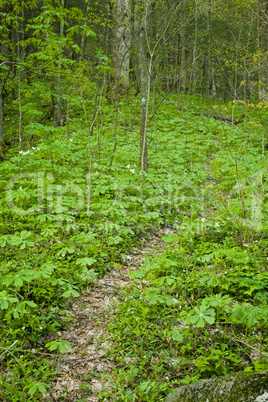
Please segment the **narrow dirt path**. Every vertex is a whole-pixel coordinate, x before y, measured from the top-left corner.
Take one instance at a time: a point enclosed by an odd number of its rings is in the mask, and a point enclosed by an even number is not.
[[[149,242],[144,243],[144,247],[133,249],[132,254],[127,256],[124,265],[106,274],[103,278],[96,281],[92,287],[91,287],[77,299],[70,309],[70,315],[73,319],[72,325],[67,332],[61,334],[62,338],[75,345],[68,349],[68,353],[59,358],[56,367],[59,373],[56,379],[52,385],[52,390],[46,399],[52,401],[61,400],[73,402],[78,400],[83,397],[82,401],[94,402],[98,401],[98,395],[105,385],[102,379],[102,373],[112,373],[115,362],[106,357],[107,350],[113,346],[109,342],[109,336],[106,331],[105,327],[107,322],[107,318],[111,316],[118,302],[117,296],[121,289],[129,286],[131,281],[128,275],[130,271],[137,270],[142,264],[145,258],[153,252],[161,253],[160,248],[164,248],[168,246],[160,239],[165,234],[170,234],[169,229],[160,231],[157,235],[152,236]],[[86,387],[91,388],[92,392],[87,391]]]

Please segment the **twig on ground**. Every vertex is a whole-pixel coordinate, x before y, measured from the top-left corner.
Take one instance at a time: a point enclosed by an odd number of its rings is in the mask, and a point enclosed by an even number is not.
[[[14,346],[17,344],[18,340],[17,340],[13,342],[11,346],[4,351],[0,356],[0,363],[4,358],[5,356],[12,348]]]

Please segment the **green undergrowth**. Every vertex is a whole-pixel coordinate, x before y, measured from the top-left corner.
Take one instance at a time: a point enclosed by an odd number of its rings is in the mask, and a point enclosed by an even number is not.
[[[17,145],[10,149],[0,167],[1,218],[0,225],[1,271],[0,288],[0,353],[1,375],[0,384],[5,400],[40,400],[55,376],[55,363],[59,355],[66,352],[69,345],[60,335],[71,323],[70,309],[73,301],[99,277],[115,266],[119,267],[133,247],[163,226],[180,234],[172,240],[168,251],[147,261],[134,280],[135,290],[127,291],[111,329],[118,347],[116,356],[122,367],[114,375],[118,398],[122,400],[155,400],[163,397],[174,383],[189,382],[206,375],[217,375],[247,366],[247,348],[237,340],[245,330],[248,342],[260,342],[260,336],[265,338],[266,264],[265,188],[266,176],[264,122],[266,110],[247,106],[243,104],[218,106],[220,113],[248,116],[239,128],[195,112],[212,109],[210,101],[191,97],[188,108],[186,96],[178,110],[176,96],[170,96],[163,107],[151,118],[148,129],[149,172],[141,174],[138,167],[139,119],[140,102],[137,98],[122,99],[117,130],[117,147],[111,164],[114,145],[115,107],[104,102],[89,147],[88,128],[90,123],[85,121],[82,107],[75,106],[68,137],[65,128],[55,128],[51,124],[29,123],[24,127],[24,146],[20,153]],[[195,318],[200,310],[203,315],[200,326]],[[161,99],[160,95],[153,101],[152,110]],[[245,318],[252,309],[253,321]],[[132,359],[125,369],[124,358]],[[93,107],[90,99],[87,108]],[[254,338],[253,329],[259,338]],[[254,125],[254,131],[247,132]]]
[[[214,125],[212,118],[204,117],[199,120],[198,131],[204,133],[204,143],[210,134],[213,139],[213,150],[207,163],[205,180],[201,184],[195,170],[195,155],[192,159],[192,168],[187,176],[191,184],[187,199],[192,201],[187,210],[190,214],[180,208],[181,216],[173,226],[173,231],[161,238],[168,245],[167,249],[158,248],[145,262],[139,270],[130,274],[133,283],[131,287],[121,292],[115,316],[110,319],[109,330],[115,347],[111,354],[118,364],[112,375],[105,377],[110,386],[99,397],[122,401],[162,401],[173,388],[199,380],[239,371],[260,371],[268,369],[268,326],[267,321],[268,281],[267,262],[268,258],[267,191],[266,136],[263,126],[267,120],[267,110],[252,106],[247,107],[243,102],[214,107],[214,114],[231,116],[234,106],[238,108],[237,116],[245,116],[240,126],[223,123]],[[200,146],[200,154],[203,154],[202,145],[195,143],[193,147]],[[187,147],[191,148],[191,136]],[[209,109],[203,106],[204,114]]]
[[[205,229],[199,234],[189,234],[187,227],[180,228],[178,235],[167,235],[162,238],[168,245],[168,249],[160,254],[149,256],[139,271],[129,274],[133,281],[133,286],[121,294],[121,301],[118,307],[116,316],[111,322],[109,328],[113,341],[117,346],[112,353],[118,365],[109,379],[110,383],[116,390],[117,400],[128,401],[145,401],[162,400],[174,387],[194,382],[198,380],[242,370],[251,371],[267,370],[268,310],[267,306],[268,292],[267,251],[268,238],[256,235],[251,245],[241,243],[240,239],[231,236],[219,234],[217,222]],[[111,396],[110,392],[103,392],[103,397]]]

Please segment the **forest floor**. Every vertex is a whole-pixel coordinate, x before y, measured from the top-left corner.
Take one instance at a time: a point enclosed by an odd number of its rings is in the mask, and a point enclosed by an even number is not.
[[[143,239],[145,245],[141,248],[134,248],[131,254],[126,256],[125,264],[115,270],[110,271],[101,279],[97,279],[95,283],[88,288],[71,306],[69,316],[73,317],[73,322],[69,330],[62,334],[62,338],[70,342],[73,346],[69,348],[67,353],[59,357],[56,363],[56,367],[58,373],[54,381],[51,385],[51,392],[45,396],[46,400],[55,401],[64,396],[64,401],[76,401],[83,397],[83,401],[94,402],[98,401],[98,395],[107,385],[105,378],[105,374],[112,373],[112,369],[116,366],[116,362],[107,356],[107,352],[114,346],[109,339],[109,335],[106,330],[106,326],[108,319],[112,316],[117,304],[119,303],[118,296],[123,289],[130,285],[131,281],[129,277],[129,273],[138,269],[143,263],[145,258],[152,253],[159,253],[169,246],[161,240],[161,236],[170,234],[170,229],[160,231],[152,236],[148,242]],[[85,398],[87,391],[92,394]],[[126,358],[126,365],[128,362],[128,358]]]
[[[1,205],[0,246],[4,257],[0,263],[0,400],[5,402],[36,401],[56,401],[92,402],[103,401],[142,402],[163,401],[174,388],[200,380],[239,371],[267,371],[268,302],[267,149],[267,135],[268,109],[237,103],[214,105],[208,100],[191,97],[189,107],[179,110],[175,96],[166,103],[149,129],[150,170],[141,176],[138,166],[139,119],[132,116],[138,116],[140,105],[137,99],[123,105],[118,135],[118,146],[112,167],[110,163],[114,147],[114,107],[109,105],[102,111],[105,130],[100,144],[98,132],[92,138],[92,148],[88,150],[88,127],[82,125],[82,118],[72,122],[72,138],[67,137],[64,127],[43,139],[35,142],[33,147],[22,153],[16,148],[10,150],[6,161],[0,164],[0,194],[5,203]],[[18,181],[12,193],[17,206],[35,213],[28,216],[11,209],[4,189],[25,171],[25,177]],[[218,115],[239,120],[245,114],[245,120],[236,126],[209,116],[211,110]],[[37,187],[41,176],[44,192],[44,208],[38,213]],[[93,160],[90,193],[87,180],[89,150]],[[29,183],[28,172],[39,172]],[[78,214],[75,209],[80,202],[84,205]],[[77,201],[77,189],[84,196]],[[136,131],[125,131],[131,125]],[[56,196],[51,202],[50,191]]]

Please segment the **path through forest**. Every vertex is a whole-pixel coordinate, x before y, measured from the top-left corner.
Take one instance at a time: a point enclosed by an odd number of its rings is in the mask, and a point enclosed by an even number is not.
[[[153,253],[161,253],[168,245],[161,240],[161,236],[171,234],[171,229],[163,229],[152,235],[149,241],[143,240],[144,246],[133,248],[132,253],[126,256],[125,263],[109,272],[101,279],[97,279],[71,306],[69,315],[73,320],[72,324],[68,331],[59,335],[65,340],[69,341],[73,346],[69,348],[67,353],[59,357],[56,366],[58,373],[54,382],[51,387],[52,391],[46,395],[46,400],[52,401],[61,400],[72,402],[80,400],[91,402],[98,402],[98,394],[104,389],[109,386],[105,377],[105,373],[112,374],[116,364],[114,360],[107,356],[107,351],[113,347],[106,329],[107,321],[113,314],[117,304],[121,301],[119,296],[123,289],[131,285],[130,272],[139,269],[146,257]],[[207,160],[207,164],[205,169],[208,174],[209,179],[205,182],[205,186],[215,179],[209,175],[211,164],[216,155],[210,155]],[[202,211],[207,215],[212,211]]]
[[[68,352],[60,357],[56,364],[56,368],[59,372],[51,388],[53,390],[46,396],[46,400],[54,401],[63,396],[63,400],[73,402],[79,400],[83,394],[83,401],[94,402],[98,401],[98,395],[101,391],[106,386],[105,382],[104,373],[112,373],[115,363],[112,359],[106,356],[108,349],[113,347],[109,339],[109,335],[105,329],[108,319],[113,313],[118,301],[118,296],[123,288],[130,285],[131,280],[128,275],[131,271],[136,270],[141,266],[145,258],[153,252],[160,253],[163,248],[168,246],[160,239],[163,235],[170,234],[170,229],[158,231],[157,235],[153,235],[147,243],[144,239],[144,246],[141,248],[134,248],[131,254],[126,256],[125,264],[109,272],[101,279],[97,279],[95,283],[72,304],[69,315],[74,319],[72,325],[66,333],[60,334],[64,340],[68,341],[74,346],[68,348]],[[92,394],[85,397],[87,388],[92,390]]]

